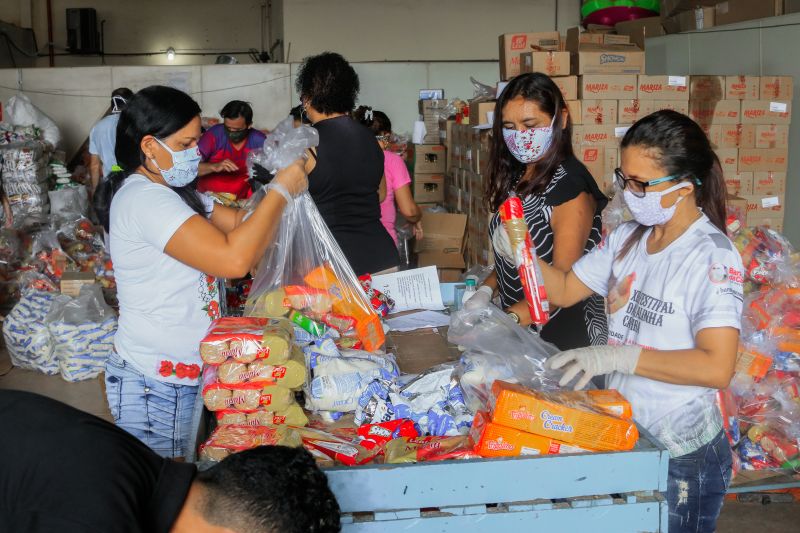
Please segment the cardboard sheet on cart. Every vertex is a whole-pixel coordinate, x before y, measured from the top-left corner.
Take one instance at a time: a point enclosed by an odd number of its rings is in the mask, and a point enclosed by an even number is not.
[[[413,374],[420,373],[436,365],[457,360],[459,355],[456,347],[449,344],[446,338],[446,328],[437,328],[435,329],[425,329],[408,332],[389,332],[388,347],[397,355],[397,362],[401,372]]]

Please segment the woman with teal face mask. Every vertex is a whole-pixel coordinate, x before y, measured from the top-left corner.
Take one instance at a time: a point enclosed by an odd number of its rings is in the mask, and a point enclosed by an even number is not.
[[[286,205],[308,187],[302,160],[277,173],[266,194],[246,221],[244,212],[213,203],[207,195],[198,192],[195,185],[201,156],[198,146],[200,135],[200,107],[186,94],[170,87],[152,86],[134,95],[120,117],[115,147],[117,162],[125,170],[114,172],[95,195],[95,208],[110,237],[110,251],[115,270],[120,306],[119,327],[114,340],[115,349],[106,366],[106,394],[114,422],[165,457],[184,457],[193,441],[190,425],[202,364],[197,349],[211,321],[221,315],[216,278],[240,278],[247,274],[267,249]]]
[[[568,271],[576,260],[599,244],[601,237],[600,214],[607,202],[587,168],[574,157],[571,141],[571,120],[560,90],[550,78],[539,73],[521,75],[512,80],[499,96],[495,113],[487,189],[488,206],[495,212],[489,227],[494,251],[495,270],[466,305],[476,308],[487,304],[497,294],[500,306],[521,325],[528,326],[531,320],[517,268],[506,232],[496,212],[513,191],[521,198],[529,232],[540,258],[560,270]],[[548,323],[540,329],[542,337],[562,349],[606,343],[606,326],[602,298],[596,297],[566,308],[554,310]]]
[[[579,260],[568,274],[541,263],[546,288],[552,304],[566,307],[597,294],[608,298],[609,345],[569,350],[548,360],[550,368],[566,368],[560,384],[565,385],[577,377],[576,389],[582,387],[595,377],[605,376],[607,387],[617,389],[631,402],[634,418],[662,443],[670,453],[667,493],[670,533],[713,533],[731,476],[732,457],[716,401],[717,389],[728,387],[736,362],[743,298],[743,270],[741,257],[726,234],[726,188],[719,162],[702,128],[688,117],[673,111],[659,111],[636,122],[621,142],[621,165],[615,175],[634,220],[615,229],[601,247]]]

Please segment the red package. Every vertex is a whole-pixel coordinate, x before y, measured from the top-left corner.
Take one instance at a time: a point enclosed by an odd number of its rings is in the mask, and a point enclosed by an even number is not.
[[[525,296],[533,323],[539,325],[547,323],[549,319],[549,304],[535,249],[524,216],[522,202],[516,195],[512,195],[500,206],[500,217],[506,229],[514,254]]]
[[[389,441],[384,447],[385,463],[407,463],[461,459],[472,459],[481,457],[474,450],[473,446],[468,436],[445,437],[437,436],[430,436],[426,437],[403,437]]]
[[[365,440],[361,442],[367,447],[372,446],[364,443],[371,441],[378,445],[382,445],[391,440],[402,437],[418,437],[420,434],[419,428],[416,423],[409,419],[400,419],[376,424],[366,424],[359,427],[357,431],[358,435]]]
[[[291,427],[300,434],[304,446],[310,451],[318,451],[346,466],[354,466],[366,464],[374,460],[380,452],[379,448],[369,449],[357,442],[348,440],[320,430],[309,428]]]

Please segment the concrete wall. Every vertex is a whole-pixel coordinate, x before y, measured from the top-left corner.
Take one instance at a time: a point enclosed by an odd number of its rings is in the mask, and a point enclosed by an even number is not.
[[[792,107],[796,110],[800,109],[800,62],[797,58],[797,52],[800,48],[800,13],[772,18],[709,29],[701,32],[673,35],[647,40],[646,63],[649,74],[789,75],[795,78],[795,91]],[[795,245],[800,245],[800,117],[796,111],[790,129],[789,166],[787,180],[785,232]]]
[[[552,31],[557,27],[563,32],[569,27],[577,25],[579,19],[580,0],[418,0],[284,0],[284,34],[288,61],[301,61],[304,57],[328,50],[340,52],[351,61],[411,60],[416,61],[498,59],[497,37],[501,34],[515,32]]]

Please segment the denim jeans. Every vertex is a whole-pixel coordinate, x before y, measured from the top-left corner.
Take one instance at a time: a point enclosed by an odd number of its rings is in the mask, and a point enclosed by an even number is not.
[[[730,446],[724,432],[720,432],[712,441],[693,452],[670,460],[669,467],[667,496],[669,512],[669,533],[713,533],[716,529],[716,525],[731,478],[732,470],[732,456]]]
[[[117,425],[139,439],[162,457],[186,457],[190,447],[194,441],[191,424],[198,387],[165,383],[145,376],[128,364],[117,353],[112,353],[107,362],[105,378],[107,400],[113,419]]]

